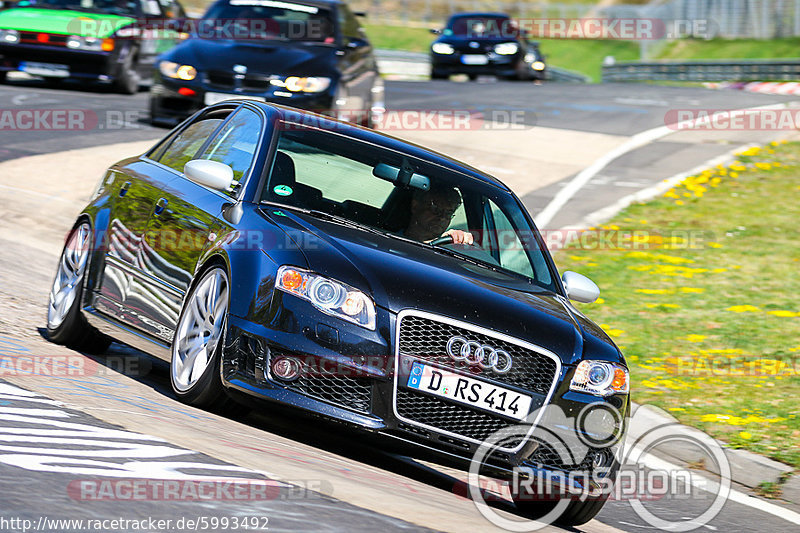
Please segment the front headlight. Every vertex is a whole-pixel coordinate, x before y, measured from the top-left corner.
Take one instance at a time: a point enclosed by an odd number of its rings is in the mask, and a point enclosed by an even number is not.
[[[532,66],[534,70],[540,71],[545,69],[545,65],[544,62],[540,61],[536,61],[534,62],[533,62]]]
[[[19,34],[17,30],[7,29],[0,29],[0,43],[7,44],[17,44],[19,41]]]
[[[375,306],[371,299],[361,291],[340,282],[324,277],[312,272],[290,266],[281,266],[278,270],[276,284],[276,288],[292,294],[308,301],[322,312],[357,324],[370,330],[375,330]]]
[[[188,65],[184,65],[170,61],[161,61],[159,64],[159,70],[161,74],[167,77],[187,81],[193,80],[197,74],[195,67]]]
[[[629,374],[627,369],[621,365],[609,362],[584,360],[577,365],[574,375],[570,384],[570,390],[608,396],[612,394],[629,392]]]
[[[331,79],[326,77],[306,77],[290,76],[283,79],[274,79],[269,82],[273,85],[284,88],[292,92],[303,92],[312,93],[321,92],[327,89],[331,83]]]
[[[443,55],[449,55],[453,54],[455,50],[450,44],[444,43],[437,43],[439,42],[433,44],[431,48],[433,53]]]
[[[93,37],[85,37],[72,35],[67,38],[66,46],[71,49],[77,49],[91,51],[112,51],[115,46],[114,40],[111,38],[102,39]]]
[[[508,42],[510,43],[501,43],[494,46],[494,50],[496,54],[503,55],[511,55],[516,54],[519,49],[518,43]]]

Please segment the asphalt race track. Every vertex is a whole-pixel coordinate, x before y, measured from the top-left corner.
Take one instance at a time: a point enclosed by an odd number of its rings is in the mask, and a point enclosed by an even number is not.
[[[68,83],[55,87],[36,80],[13,80],[0,87],[0,113],[39,110],[81,111],[82,122],[77,127],[0,128],[0,356],[5,365],[0,368],[0,531],[78,531],[83,526],[56,520],[97,520],[103,530],[181,531],[199,529],[294,531],[496,531],[463,495],[466,473],[381,450],[366,437],[273,409],[214,414],[187,407],[172,397],[166,365],[116,343],[105,357],[89,357],[49,343],[42,337],[47,293],[66,231],[99,177],[100,170],[123,155],[133,155],[168,131],[146,124],[146,93],[126,97],[98,88],[86,90]],[[476,83],[440,82],[387,82],[387,101],[392,111],[465,110],[496,122],[516,111],[514,127],[485,126],[468,132],[439,129],[390,131],[486,169],[508,183],[535,215],[584,168],[637,134],[665,125],[665,114],[674,109],[736,109],[792,103],[791,97],[644,85],[536,85],[482,80]],[[791,135],[789,131],[674,132],[629,151],[598,171],[549,222],[552,229],[582,222],[585,217],[620,198],[745,145]],[[701,531],[787,531],[798,526],[756,504],[730,501]],[[681,491],[643,502],[648,511],[665,520],[682,521],[699,515],[711,504],[712,493],[683,483]],[[609,502],[597,518],[576,530],[590,532],[653,531],[625,498]],[[230,482],[216,498],[191,498],[210,479]],[[492,505],[501,517],[520,520],[512,504],[501,500]],[[39,372],[20,372],[21,364],[35,360],[45,361]],[[54,361],[68,362],[69,371],[59,373],[46,366]],[[130,497],[137,486],[149,497]]]

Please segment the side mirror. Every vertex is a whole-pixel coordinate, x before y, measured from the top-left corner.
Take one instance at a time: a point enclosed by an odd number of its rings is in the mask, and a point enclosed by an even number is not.
[[[442,31],[443,30],[434,28],[435,29],[431,29],[428,31],[432,34],[438,35],[442,34]]]
[[[357,17],[367,17],[368,15],[369,14],[365,11],[353,11],[353,15]]]
[[[567,293],[568,298],[575,301],[585,303],[592,303],[599,297],[600,291],[597,285],[587,277],[572,271],[565,271],[562,276],[562,280]]]
[[[233,169],[226,164],[210,160],[193,160],[186,163],[184,169],[184,173],[187,178],[193,182],[219,191],[228,192],[237,183],[234,179]]]

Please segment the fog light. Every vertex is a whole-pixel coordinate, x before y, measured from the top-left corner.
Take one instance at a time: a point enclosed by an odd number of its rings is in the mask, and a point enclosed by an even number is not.
[[[282,380],[289,381],[295,380],[300,376],[301,368],[300,361],[294,358],[288,357],[282,357],[275,360],[272,364],[272,372],[274,376]]]

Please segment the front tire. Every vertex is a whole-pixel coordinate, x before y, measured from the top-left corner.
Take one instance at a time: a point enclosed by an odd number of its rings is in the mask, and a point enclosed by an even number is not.
[[[129,53],[122,66],[119,75],[114,81],[114,86],[116,90],[124,94],[132,95],[138,93],[139,87],[141,80],[136,68],[136,61],[133,53]]]
[[[229,284],[227,272],[223,268],[216,266],[206,271],[194,285],[185,301],[178,323],[172,345],[172,357],[170,374],[172,387],[178,398],[183,402],[202,408],[223,407],[228,399],[220,375],[220,366],[221,352],[228,310],[229,292]]]
[[[84,281],[89,265],[92,235],[91,228],[87,222],[82,222],[70,233],[60,259],[59,266],[49,296],[47,319],[47,336],[50,341],[81,351],[92,353],[101,353],[107,350],[112,340],[98,331],[87,322],[81,311]]]

